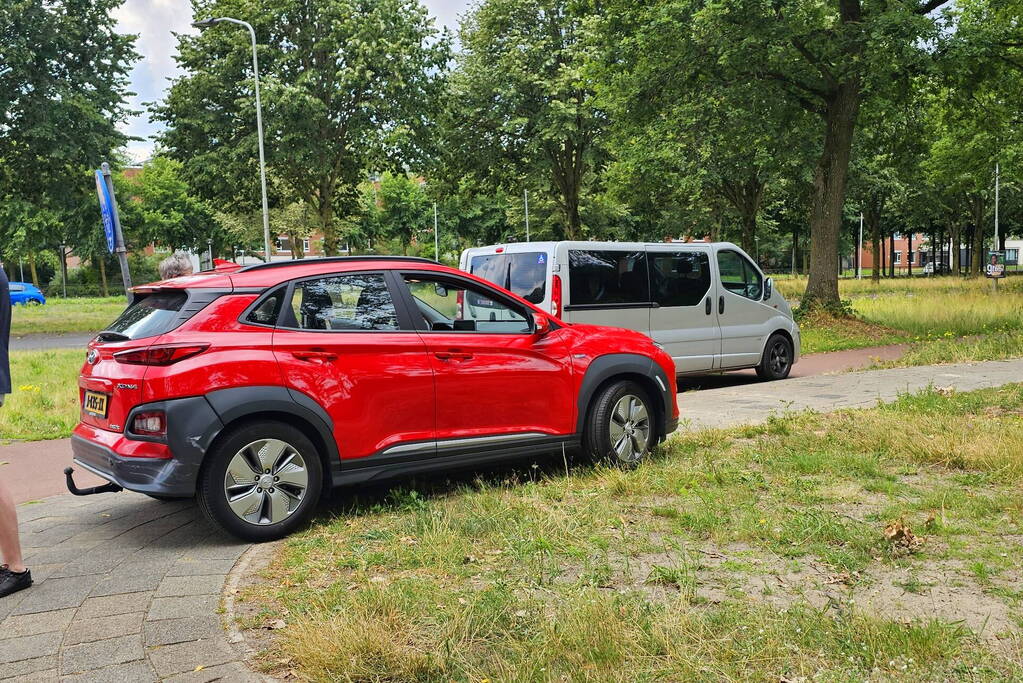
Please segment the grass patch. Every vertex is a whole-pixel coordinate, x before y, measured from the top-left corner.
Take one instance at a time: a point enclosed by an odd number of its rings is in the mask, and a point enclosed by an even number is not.
[[[251,627],[279,617],[287,622],[263,662],[268,670],[292,669],[310,680],[781,680],[805,676],[830,680],[1004,678],[1021,676],[1019,577],[1011,570],[1023,564],[1023,547],[1015,540],[1023,529],[1023,386],[952,395],[929,390],[877,408],[824,415],[801,414],[735,430],[696,432],[674,437],[659,455],[631,472],[576,463],[569,475],[559,474],[560,460],[452,480],[438,479],[396,489],[345,491],[345,504],[282,545],[264,578],[241,596]],[[890,544],[882,533],[887,520],[903,518],[925,539],[908,553]],[[932,600],[932,591],[948,591],[948,601]]]
[[[911,342],[912,336],[902,331],[854,318],[837,318],[824,313],[813,313],[800,321],[801,341],[801,353],[817,353]]]
[[[66,299],[50,298],[45,306],[13,306],[11,334],[15,336],[38,333],[49,333],[98,332],[119,316],[126,306],[125,297],[112,297],[108,298],[72,298]]]
[[[904,356],[896,360],[876,363],[875,368],[887,368],[1011,359],[1023,357],[1023,331],[997,333],[964,339],[952,338],[940,338],[914,343]]]
[[[46,351],[15,351],[10,353],[13,393],[9,395],[0,411],[0,442],[16,440],[37,440],[66,438],[77,422],[80,410],[77,379],[85,354],[80,350],[50,350]]]

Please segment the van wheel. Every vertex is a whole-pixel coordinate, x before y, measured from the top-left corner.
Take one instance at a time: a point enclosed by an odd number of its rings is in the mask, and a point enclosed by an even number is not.
[[[756,368],[756,373],[760,378],[768,380],[778,380],[787,378],[792,367],[793,351],[791,342],[784,336],[780,334],[773,334],[767,342],[761,362]]]
[[[199,505],[210,519],[235,536],[253,542],[276,540],[290,534],[311,516],[321,494],[323,477],[322,465],[316,449],[306,436],[290,425],[272,421],[240,426],[221,439],[207,455],[207,464],[201,473],[197,496]]]
[[[585,449],[594,460],[606,460],[622,467],[634,467],[648,455],[656,440],[655,415],[649,398],[645,390],[633,381],[619,381],[609,385],[600,391],[591,404],[584,435]]]

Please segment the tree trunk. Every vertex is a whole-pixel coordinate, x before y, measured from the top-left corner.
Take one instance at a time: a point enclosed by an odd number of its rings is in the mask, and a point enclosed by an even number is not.
[[[289,240],[291,243],[292,257],[295,259],[304,259],[305,255],[302,238],[297,233],[293,233],[289,235]]]
[[[972,251],[970,263],[970,273],[971,277],[980,275],[984,272],[983,263],[984,237],[985,233],[984,229],[986,208],[986,203],[982,196],[974,198],[971,203],[972,215],[974,226],[972,245]]]
[[[961,241],[961,225],[954,223],[949,228],[950,247],[951,269],[956,275],[960,274],[961,268],[961,251],[960,247]]]
[[[29,262],[31,278],[33,285],[38,288],[40,287],[38,275],[36,267],[36,261],[34,253],[30,252],[27,257],[28,262]]]
[[[330,194],[321,192],[318,201],[318,215],[321,231],[323,235],[323,244],[324,256],[337,256],[339,252],[339,243],[334,224],[333,200]]]
[[[886,237],[882,235],[880,239],[881,249],[881,258],[879,265],[881,275],[886,278],[888,277],[888,272],[887,267],[889,250],[888,249],[888,242]]]
[[[890,254],[889,266],[890,272],[890,277],[894,279],[896,275],[896,244],[895,233],[893,232],[889,234]]]
[[[108,285],[105,267],[105,255],[100,255],[98,258],[98,262],[101,286],[101,289],[104,297],[109,297]]]
[[[798,222],[793,222],[792,239],[791,267],[792,275],[796,275],[798,271],[797,261],[798,249],[798,239],[799,235],[798,226]]]
[[[913,234],[911,230],[907,235],[907,259],[906,257],[907,272],[908,276],[912,277],[912,272],[914,259],[913,246]]]
[[[840,84],[829,98],[826,107],[826,126],[823,151],[814,174],[814,187],[810,218],[811,250],[809,279],[803,299],[804,303],[836,304],[840,300],[838,291],[839,239],[852,141],[860,102],[860,82],[854,78],[847,82]]]

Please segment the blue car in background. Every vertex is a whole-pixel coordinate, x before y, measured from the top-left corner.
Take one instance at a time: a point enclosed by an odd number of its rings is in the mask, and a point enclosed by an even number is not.
[[[9,282],[11,305],[41,305],[46,303],[46,299],[40,289],[30,283],[18,282]]]

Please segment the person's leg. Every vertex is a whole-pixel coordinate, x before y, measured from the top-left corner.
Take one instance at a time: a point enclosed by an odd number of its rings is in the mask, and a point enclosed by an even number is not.
[[[17,525],[17,514],[12,496],[2,478],[0,478],[0,553],[3,563],[7,565],[9,570],[16,573],[24,572],[26,568],[23,563]]]

